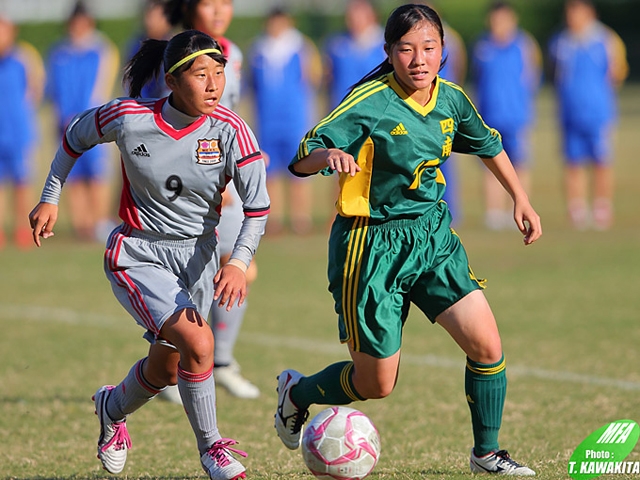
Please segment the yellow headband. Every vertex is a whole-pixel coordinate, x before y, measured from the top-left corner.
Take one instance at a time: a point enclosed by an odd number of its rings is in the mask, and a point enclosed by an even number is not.
[[[187,56],[176,63],[169,69],[167,73],[171,73],[175,71],[175,70],[189,61],[199,56],[210,53],[219,54],[221,55],[223,53],[219,50],[214,48],[202,49],[204,50],[197,51]]]

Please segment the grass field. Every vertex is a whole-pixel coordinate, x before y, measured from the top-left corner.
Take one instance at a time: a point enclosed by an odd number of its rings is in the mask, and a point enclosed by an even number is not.
[[[500,324],[510,380],[500,444],[544,479],[567,479],[567,461],[578,444],[594,430],[611,421],[628,418],[640,421],[640,343],[638,273],[640,266],[639,170],[635,159],[640,146],[640,90],[629,86],[623,93],[616,168],[618,180],[616,226],[609,232],[574,232],[565,224],[554,112],[547,91],[540,101],[540,121],[536,133],[533,201],[543,219],[545,233],[539,243],[524,249],[518,232],[492,233],[482,229],[479,162],[471,158],[460,159],[464,217],[457,229],[466,245],[475,273],[490,280],[486,292]],[[0,478],[31,479],[95,479],[107,477],[95,455],[98,425],[90,397],[100,385],[118,382],[147,349],[142,332],[117,303],[102,272],[102,246],[75,244],[63,229],[41,249],[24,252],[8,248],[0,252]],[[251,291],[250,306],[236,352],[246,375],[263,390],[258,400],[238,400],[221,391],[218,395],[219,423],[223,434],[237,439],[250,456],[246,460],[249,479],[310,479],[299,454],[283,448],[273,429],[276,376],[285,367],[311,374],[330,362],[346,358],[346,350],[337,342],[336,321],[326,283],[326,234],[322,227],[330,210],[329,201],[318,212],[319,233],[303,239],[289,236],[263,239],[258,255],[261,276]],[[387,399],[354,404],[374,420],[382,436],[382,457],[371,479],[469,479],[468,456],[471,440],[469,413],[463,394],[464,356],[444,332],[413,311],[406,327],[400,378],[395,392]],[[128,424],[134,445],[122,478],[203,478],[192,432],[181,408],[156,400],[130,417]],[[313,182],[321,199],[329,182]],[[640,461],[640,451],[637,447],[627,460]]]

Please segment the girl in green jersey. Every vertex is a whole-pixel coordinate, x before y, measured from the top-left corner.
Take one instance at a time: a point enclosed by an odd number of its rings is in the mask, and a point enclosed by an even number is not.
[[[393,391],[398,375],[402,330],[411,302],[418,306],[432,322],[442,325],[467,355],[465,382],[466,397],[470,408],[474,439],[469,464],[473,472],[534,476],[536,472],[514,461],[497,443],[506,392],[505,362],[496,321],[482,290],[483,284],[471,271],[463,245],[450,227],[451,217],[442,196],[446,184],[439,167],[453,151],[478,155],[510,195],[514,203],[514,221],[524,237],[525,246],[535,242],[542,234],[540,222],[502,146],[499,133],[485,124],[464,92],[456,85],[439,78],[444,40],[442,24],[436,12],[427,6],[409,4],[392,11],[385,28],[385,48],[388,58],[355,86],[347,97],[304,138],[289,170],[298,175],[339,172],[341,191],[337,204],[338,211],[329,242],[329,285],[339,317],[340,340],[348,345],[352,361],[336,363],[309,377],[292,370],[284,370],[278,378],[278,406],[274,421],[279,437],[288,448],[297,449],[310,404],[347,404],[353,401],[386,397]]]

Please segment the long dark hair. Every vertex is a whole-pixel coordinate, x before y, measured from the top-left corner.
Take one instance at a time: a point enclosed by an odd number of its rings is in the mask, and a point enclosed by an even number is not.
[[[127,64],[124,71],[123,85],[128,86],[129,96],[136,98],[140,96],[142,89],[146,83],[159,76],[161,72],[165,73],[176,63],[193,53],[206,49],[216,49],[222,51],[218,42],[205,33],[195,30],[188,30],[175,35],[170,41],[150,39],[144,41],[139,50]],[[175,70],[171,74],[177,77],[183,72],[189,69],[196,59],[192,59]],[[220,53],[206,53],[213,59],[221,64],[226,66],[226,58]]]
[[[426,5],[420,4],[407,4],[399,7],[392,11],[387,20],[384,33],[385,43],[385,51],[390,52],[393,47],[402,37],[419,23],[426,21],[430,23],[437,29],[443,46],[444,46],[444,29],[440,18],[436,11]],[[358,86],[382,75],[393,72],[393,67],[387,58],[377,66],[351,87],[350,92]],[[443,58],[440,65],[440,69],[444,66],[447,58]]]

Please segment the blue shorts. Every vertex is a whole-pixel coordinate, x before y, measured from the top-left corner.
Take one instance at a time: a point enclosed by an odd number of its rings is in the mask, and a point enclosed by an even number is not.
[[[266,135],[260,142],[260,147],[269,157],[269,163],[266,169],[268,175],[282,175],[286,174],[288,176],[289,172],[288,167],[291,159],[295,156],[303,135],[286,135],[272,136]]]
[[[528,166],[530,155],[530,147],[529,130],[526,126],[521,128],[512,129],[506,128],[498,128],[502,138],[503,148],[508,155],[512,163],[516,168]]]
[[[28,149],[18,146],[0,145],[0,183],[9,180],[16,185],[25,185],[29,182],[32,170],[31,162],[27,160],[26,150]]]
[[[77,160],[68,176],[67,180],[71,182],[75,181],[92,180],[105,180],[109,178],[110,166],[111,161],[110,154],[110,150],[108,145],[97,145],[80,156]]]
[[[578,166],[593,163],[597,165],[605,165],[610,163],[612,155],[610,129],[609,125],[604,125],[585,129],[565,126],[563,130],[563,151],[566,163],[573,166]]]

